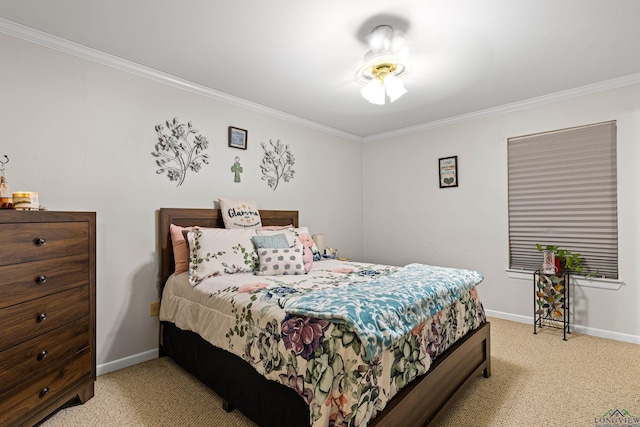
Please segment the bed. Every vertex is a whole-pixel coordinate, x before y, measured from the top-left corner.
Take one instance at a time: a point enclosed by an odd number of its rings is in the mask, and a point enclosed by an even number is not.
[[[253,349],[245,349],[245,354],[234,354],[222,344],[226,339],[220,338],[214,346],[208,332],[196,332],[191,326],[177,325],[171,314],[163,313],[165,301],[162,301],[161,318],[160,355],[169,357],[212,389],[223,399],[226,410],[238,409],[246,416],[260,426],[285,426],[322,425],[311,421],[320,417],[317,401],[312,401],[307,394],[309,390],[301,383],[303,375],[287,376],[277,372],[268,379],[249,362]],[[326,414],[319,420],[326,425],[358,425],[381,426],[408,425],[429,425],[438,421],[454,398],[480,375],[488,378],[491,374],[490,347],[490,326],[478,301],[478,313],[479,323],[432,359],[427,371],[418,375],[406,384],[396,385],[391,398],[386,402],[389,392],[381,389],[386,396],[378,396],[369,389],[363,391],[356,385],[351,385],[350,396],[357,389],[360,400],[349,413],[347,419],[332,415],[327,423]],[[160,292],[174,292],[164,285],[168,283],[188,293],[195,287],[172,284],[186,280],[186,274],[174,275],[174,257],[170,231],[171,224],[184,227],[193,226],[212,228],[224,228],[221,211],[214,209],[161,208],[158,219],[158,237],[160,257]],[[374,280],[385,278],[375,269],[384,267],[347,262],[343,268],[338,260],[314,262],[313,272],[316,276],[333,280],[344,275],[363,277],[362,272],[374,272]],[[298,211],[260,210],[263,226],[298,226]],[[374,358],[345,371],[357,376],[358,369],[375,366],[375,369],[364,369],[362,375],[369,375],[373,372],[385,373],[387,368],[376,365]],[[332,331],[332,337],[340,331],[344,332],[344,326],[328,322],[322,326]],[[329,402],[336,397],[330,392],[327,396],[326,405],[340,406],[340,402]],[[309,280],[305,277],[282,276],[289,280]],[[261,277],[267,284],[274,278]],[[236,290],[247,285],[239,284],[233,286]],[[284,357],[291,361],[291,356],[282,351]],[[334,379],[334,388],[345,387],[342,383],[336,385]],[[314,369],[307,369],[307,375]]]

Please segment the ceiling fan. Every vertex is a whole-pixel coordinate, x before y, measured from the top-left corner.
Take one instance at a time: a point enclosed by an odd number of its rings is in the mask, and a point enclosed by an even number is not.
[[[408,60],[409,48],[409,38],[402,32],[394,29],[389,25],[379,25],[373,29],[367,38],[370,50],[365,53],[362,64],[357,73],[357,80],[366,85],[361,90],[362,97],[374,104],[384,105],[388,96],[391,103],[395,101],[407,92],[402,80],[411,71]]]

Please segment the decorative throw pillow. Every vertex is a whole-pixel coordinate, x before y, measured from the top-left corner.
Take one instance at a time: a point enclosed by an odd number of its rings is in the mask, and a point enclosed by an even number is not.
[[[207,278],[214,276],[248,272],[255,270],[257,266],[257,254],[253,244],[251,238],[256,235],[255,230],[222,229],[194,227],[192,231],[188,233],[188,241],[190,250],[189,271],[189,280],[191,285],[195,286]]]
[[[307,226],[302,226],[297,228],[291,227],[285,229],[277,230],[267,230],[263,229],[257,230],[257,234],[261,236],[268,236],[277,234],[284,233],[287,238],[291,247],[298,246],[301,242],[299,235],[304,234],[310,235],[309,231]],[[313,260],[318,261],[322,260],[322,256],[315,243],[311,238],[311,244],[310,248],[313,255]]]
[[[305,266],[305,269],[308,273],[311,269],[314,258],[313,254],[313,250],[314,242],[311,237],[308,233],[300,233],[298,236],[299,240],[302,242],[304,250],[303,253],[303,258]]]
[[[182,227],[171,224],[170,227],[170,231],[172,242],[174,258],[174,263],[175,267],[174,274],[179,274],[188,271],[189,265],[189,256],[187,244],[184,233],[192,230],[193,227]]]
[[[316,261],[321,261],[322,259],[322,255],[318,249],[312,238],[309,243],[311,244],[310,248],[313,254],[313,260]],[[303,226],[295,229],[298,234],[298,235],[305,234],[311,236],[311,234],[307,226]]]
[[[306,274],[303,258],[303,246],[301,244],[292,248],[264,248],[258,249],[259,265],[258,271],[254,274],[268,276]]]
[[[272,236],[276,235],[281,234],[285,235],[290,247],[294,245],[296,239],[293,231],[293,227],[277,230],[271,230],[263,228],[255,231],[258,236]]]
[[[293,226],[291,223],[290,225],[280,226],[264,226],[260,229],[265,230],[283,230],[289,228],[293,228]]]
[[[260,229],[262,226],[261,219],[257,204],[254,200],[236,200],[221,198],[219,198],[220,208],[223,218],[225,228],[230,229]]]
[[[290,246],[288,241],[286,237],[283,233],[267,236],[253,236],[252,240],[256,247],[257,248],[289,248]]]

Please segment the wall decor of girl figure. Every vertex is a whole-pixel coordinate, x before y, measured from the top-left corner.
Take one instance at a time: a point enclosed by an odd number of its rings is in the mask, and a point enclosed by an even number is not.
[[[13,208],[12,199],[12,194],[9,188],[9,184],[5,176],[5,166],[9,161],[8,155],[4,155],[5,161],[0,160],[0,208]]]
[[[7,160],[5,161],[0,160],[0,197],[5,198],[11,197],[12,195],[9,189],[9,185],[7,180],[5,176],[5,166],[9,161],[7,154],[3,157]]]

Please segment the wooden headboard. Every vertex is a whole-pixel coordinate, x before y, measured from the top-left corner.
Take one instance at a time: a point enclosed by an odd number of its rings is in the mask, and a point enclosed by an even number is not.
[[[158,231],[158,240],[160,244],[160,289],[162,289],[166,281],[173,272],[175,268],[172,242],[170,232],[170,225],[173,224],[184,227],[193,226],[197,226],[213,228],[224,228],[224,224],[221,211],[217,209],[175,208],[160,208],[159,212]],[[298,211],[286,210],[259,210],[263,226],[280,226],[293,225],[298,228]]]

